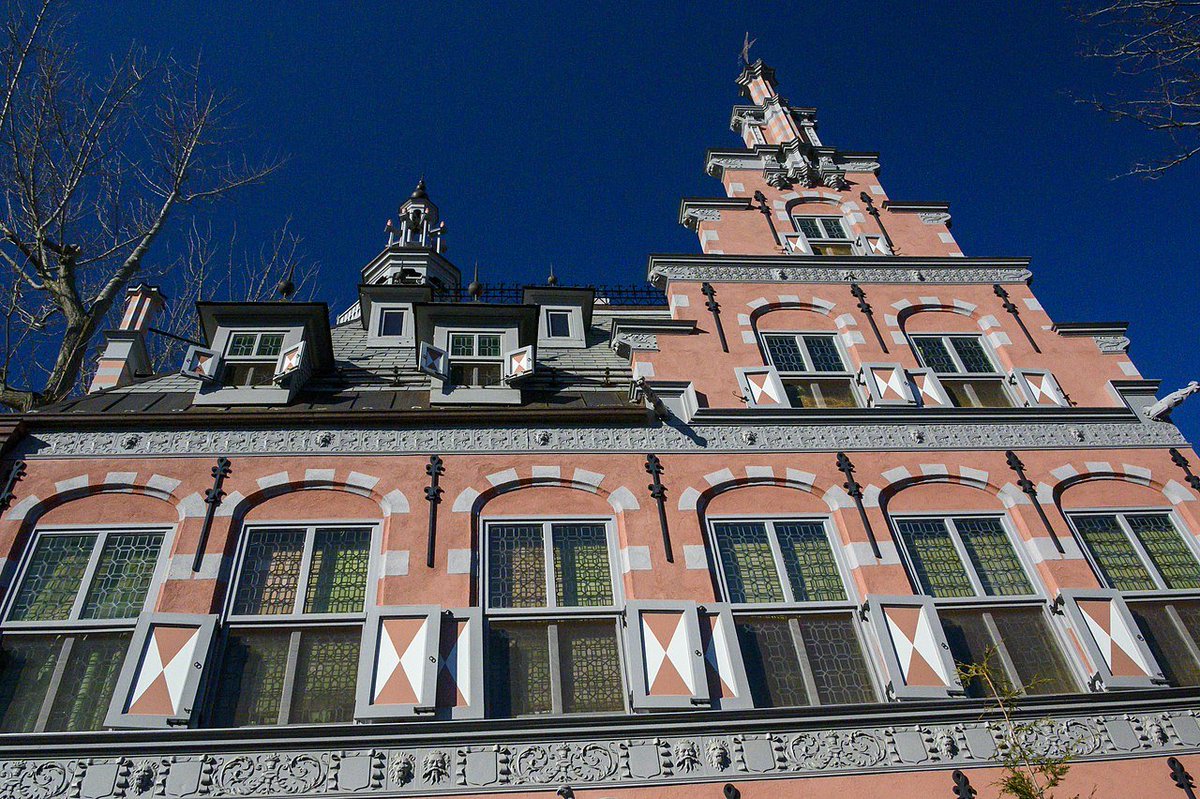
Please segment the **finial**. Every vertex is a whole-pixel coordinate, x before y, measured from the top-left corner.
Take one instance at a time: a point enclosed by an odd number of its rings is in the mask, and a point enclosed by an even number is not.
[[[549,274],[547,280],[547,285],[551,286],[555,286],[558,284],[558,280],[554,272],[554,266],[551,261],[549,269]]]
[[[748,66],[750,65],[749,54],[750,48],[757,42],[757,38],[750,40],[748,30],[745,34],[742,50],[739,57],[743,65]]]
[[[409,199],[412,200],[423,200],[428,198],[424,176],[422,175],[414,191]]]
[[[478,279],[478,263],[476,260],[474,267],[474,275],[473,280],[467,285],[467,292],[475,301],[479,301],[483,291],[483,286]]]

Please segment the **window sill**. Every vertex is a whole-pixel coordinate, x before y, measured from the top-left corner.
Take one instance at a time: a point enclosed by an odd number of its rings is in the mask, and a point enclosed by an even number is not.
[[[439,387],[435,385],[430,392],[430,405],[479,404],[516,405],[521,403],[521,393],[520,389],[504,386],[483,388],[463,386],[445,386]]]

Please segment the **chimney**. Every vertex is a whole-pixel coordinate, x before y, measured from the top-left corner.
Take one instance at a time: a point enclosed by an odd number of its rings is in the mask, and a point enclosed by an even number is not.
[[[105,347],[99,359],[98,367],[89,389],[91,393],[128,384],[138,375],[150,373],[151,366],[145,345],[145,333],[152,319],[164,306],[165,298],[158,287],[143,284],[128,288],[126,295],[126,306],[118,329],[105,331]]]

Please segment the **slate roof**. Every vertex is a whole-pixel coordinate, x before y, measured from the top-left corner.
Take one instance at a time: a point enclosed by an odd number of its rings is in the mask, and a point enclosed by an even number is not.
[[[298,412],[341,411],[436,410],[465,407],[461,405],[430,408],[431,379],[416,370],[416,352],[414,347],[375,347],[367,345],[367,334],[358,320],[334,327],[331,331],[335,368],[333,373],[312,378],[285,409]],[[522,382],[522,409],[554,409],[629,408],[631,374],[628,362],[609,346],[613,318],[623,315],[620,311],[595,309],[584,349],[538,347],[536,373]],[[196,382],[172,370],[127,385],[71,399],[33,412],[39,414],[114,414],[218,412],[225,410],[242,412],[285,410],[279,406],[193,406]],[[648,313],[642,308],[638,316],[670,318],[666,308]]]

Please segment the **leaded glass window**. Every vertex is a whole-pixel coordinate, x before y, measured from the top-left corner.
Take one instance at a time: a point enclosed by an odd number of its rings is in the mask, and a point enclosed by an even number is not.
[[[1071,520],[1105,583],[1112,588],[1123,591],[1200,588],[1200,563],[1171,518],[1168,512],[1154,513],[1120,513],[1072,514]]]
[[[75,619],[134,619],[143,608],[163,539],[161,532],[111,532],[80,534],[40,533],[36,539],[8,617],[10,622],[51,622]],[[86,591],[82,590],[86,579]]]
[[[599,607],[612,607],[615,603],[606,524],[602,522],[520,522],[488,524],[487,575],[489,606],[493,608]]]
[[[89,633],[74,634],[6,634],[0,642],[0,732],[81,731],[100,729],[107,712],[131,637],[127,632]]]
[[[848,235],[840,217],[830,216],[818,216],[816,217],[794,217],[796,224],[808,240],[848,240]]]
[[[267,386],[272,382],[277,359],[282,350],[285,337],[284,332],[261,332],[239,331],[230,334],[225,355],[226,365],[224,369],[223,381],[228,385],[252,387]]]
[[[857,396],[843,356],[834,334],[814,333],[763,333],[763,341],[769,361],[779,372],[792,407],[851,408],[858,406]]]
[[[902,518],[895,519],[895,527],[907,554],[913,576],[922,593],[935,597],[1017,596],[1034,594],[1034,590],[1000,518],[965,516],[961,517]]]
[[[494,716],[516,716],[550,714],[620,712],[625,709],[624,688],[615,619],[573,619],[552,621],[491,621],[489,628],[489,709]]]
[[[979,335],[918,335],[911,338],[916,353],[921,364],[937,373],[941,383],[955,407],[1011,407],[1013,403],[993,360]]]
[[[866,703],[876,701],[876,695],[853,618],[845,614],[808,614],[799,616],[738,616],[735,624],[755,707],[765,707]]]
[[[998,689],[1006,691],[1014,689],[1024,694],[1055,694],[1076,692],[1080,689],[1060,646],[1048,624],[1042,606],[1033,607],[939,610],[939,617],[954,659],[960,665],[987,664]],[[992,687],[979,677],[964,684],[968,696],[983,697],[992,694]]]
[[[1176,687],[1189,687],[1200,686],[1200,602],[1192,600],[1146,601],[1129,602],[1128,606],[1142,633],[1153,655],[1171,686]]]
[[[368,597],[373,528],[359,525],[313,525],[251,528],[245,532],[237,581],[234,589],[230,624],[225,634],[219,681],[207,723],[213,726],[239,726],[341,723],[353,720],[362,620]]]
[[[734,603],[807,602],[816,601],[845,601],[848,597],[822,521],[761,520],[757,521],[713,521],[713,537],[728,600]]]

